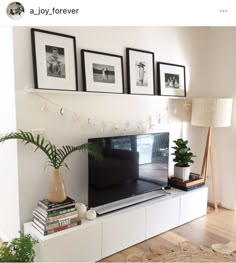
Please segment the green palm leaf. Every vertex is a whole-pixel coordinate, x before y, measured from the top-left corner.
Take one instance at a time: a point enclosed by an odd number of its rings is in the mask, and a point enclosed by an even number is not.
[[[76,151],[87,152],[92,157],[96,159],[101,159],[102,157],[100,148],[95,144],[91,143],[87,143],[77,146],[66,145],[61,148],[62,149],[57,149],[56,146],[49,141],[39,135],[35,136],[30,132],[25,132],[21,130],[17,131],[19,132],[15,132],[7,134],[1,137],[0,138],[0,144],[2,141],[2,143],[6,141],[7,140],[15,139],[19,140],[26,145],[28,144],[32,144],[36,147],[35,150],[36,152],[39,148],[40,149],[45,153],[48,159],[44,167],[48,166],[52,166],[57,169],[58,169],[62,166],[64,166],[68,168],[67,164],[65,163],[65,159],[72,153]]]

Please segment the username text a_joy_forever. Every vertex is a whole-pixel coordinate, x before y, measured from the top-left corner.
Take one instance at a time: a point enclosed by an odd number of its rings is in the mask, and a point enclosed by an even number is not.
[[[35,15],[53,15],[68,14],[66,15],[70,14],[74,14],[72,15],[78,14],[79,10],[80,9],[73,9],[75,8],[70,9],[64,8],[66,9],[61,9],[54,7],[50,9],[51,8],[44,8],[38,7],[38,9],[34,10],[36,9],[30,9],[30,14]]]

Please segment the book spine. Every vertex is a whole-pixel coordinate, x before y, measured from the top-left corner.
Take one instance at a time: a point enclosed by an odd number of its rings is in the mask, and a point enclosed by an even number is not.
[[[58,211],[50,213],[48,213],[48,217],[52,217],[63,214],[74,211],[76,211],[78,210],[74,207],[66,209],[65,209]]]
[[[69,217],[74,217],[78,216],[78,212],[77,210],[75,211],[70,212],[56,216],[52,217],[49,218],[45,217],[39,213],[40,212],[34,210],[32,214],[33,214],[33,216],[39,217],[41,221],[45,222],[43,223],[48,223],[53,222],[53,221],[62,219],[62,220]]]
[[[60,215],[70,212],[77,211],[75,207],[70,208],[66,209],[59,210],[55,212],[52,212],[48,213],[40,207],[37,207],[35,210],[42,214],[44,217],[48,218],[53,217],[59,215]]]
[[[38,202],[38,206],[43,209],[46,210],[44,211],[48,213],[51,212],[49,213],[56,211],[66,208],[71,208],[75,207],[75,203],[72,203],[59,206],[52,208],[48,208],[44,205],[42,203]]]
[[[78,222],[75,222],[71,224],[63,226],[61,226],[57,228],[50,230],[46,231],[46,233],[47,235],[57,232],[67,229],[68,229],[81,224],[81,221],[76,221]]]
[[[38,223],[32,222],[32,226],[42,234],[45,236],[46,235],[52,234],[63,230],[68,229],[81,224],[81,223],[80,219],[79,221],[69,224],[70,225],[60,226],[60,227],[49,230],[46,230],[46,231],[42,229],[41,228],[39,225],[36,224]]]
[[[71,212],[70,212],[56,216],[48,218],[47,221],[50,222],[55,221],[53,220],[58,220],[67,218],[69,216],[76,216],[78,215],[78,211],[76,210]]]
[[[47,210],[52,209],[56,209],[62,206],[67,205],[75,204],[75,200],[72,199],[68,197],[67,198],[64,202],[60,203],[52,203],[50,202],[46,199],[38,201],[38,205],[40,205],[43,209]]]
[[[39,220],[39,219],[35,217],[33,218],[33,222],[34,222],[38,225],[44,230],[49,230],[62,226],[71,224],[80,220],[77,214],[76,216],[74,216],[70,218],[66,218],[62,220],[61,218],[61,220],[57,220],[49,223],[45,223]]]

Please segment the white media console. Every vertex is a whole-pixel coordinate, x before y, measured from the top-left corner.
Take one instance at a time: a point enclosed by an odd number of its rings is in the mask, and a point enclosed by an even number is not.
[[[81,225],[59,232],[46,236],[42,235],[32,227],[30,222],[24,224],[24,232],[29,233],[40,242],[36,246],[36,261],[43,262],[84,262],[88,261],[93,262],[97,261],[110,255],[164,232],[186,223],[197,218],[205,215],[207,211],[207,199],[208,191],[207,187],[203,187],[187,192],[172,188],[169,195],[148,201],[99,217],[93,221],[83,220]]]

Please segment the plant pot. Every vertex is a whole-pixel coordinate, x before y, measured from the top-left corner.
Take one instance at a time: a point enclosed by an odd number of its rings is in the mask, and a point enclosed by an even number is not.
[[[47,198],[50,202],[56,203],[60,203],[64,201],[67,197],[63,178],[59,169],[54,169],[50,180],[49,185],[48,191]]]
[[[175,165],[174,168],[174,176],[183,180],[183,181],[187,181],[189,180],[190,172],[190,166],[186,167],[180,167]]]

